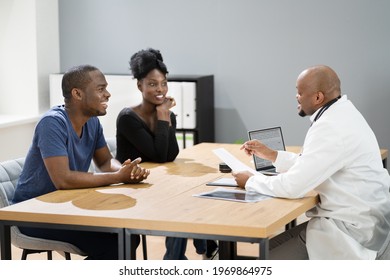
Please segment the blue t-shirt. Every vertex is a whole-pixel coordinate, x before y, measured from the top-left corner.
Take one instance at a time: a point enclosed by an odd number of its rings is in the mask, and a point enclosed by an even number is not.
[[[96,150],[105,146],[106,142],[103,135],[103,130],[98,118],[94,117],[90,118],[83,127],[81,138],[75,133],[67,113],[63,105],[54,107],[44,114],[36,126],[32,144],[26,157],[25,163],[15,191],[12,203],[16,203],[48,193],[57,190],[50,178],[43,161],[44,158],[56,156],[67,156],[69,161],[69,166],[71,170],[84,172],[88,171],[91,161]]]

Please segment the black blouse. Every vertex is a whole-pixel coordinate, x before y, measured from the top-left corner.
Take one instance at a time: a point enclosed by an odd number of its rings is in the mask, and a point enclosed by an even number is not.
[[[129,159],[133,160],[138,157],[141,157],[143,162],[166,162],[173,161],[179,153],[179,149],[176,137],[176,117],[174,113],[170,111],[171,125],[169,127],[169,122],[158,120],[157,123],[156,131],[153,133],[143,120],[130,108],[128,107],[122,109],[117,118],[116,129],[117,152],[116,157],[122,164],[125,160]]]

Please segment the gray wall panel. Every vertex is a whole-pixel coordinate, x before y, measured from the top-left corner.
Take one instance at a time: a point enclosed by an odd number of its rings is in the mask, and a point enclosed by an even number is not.
[[[386,124],[390,117],[387,106],[390,102],[390,37],[388,31],[390,24],[390,1],[348,0],[299,0],[295,1],[283,0],[268,1],[264,0],[164,0],[59,0],[60,29],[60,54],[62,71],[76,64],[90,63],[99,67],[106,73],[129,73],[127,62],[132,54],[139,49],[153,47],[162,50],[170,74],[215,74],[216,139],[220,142],[233,142],[240,139],[246,139],[246,130],[279,125],[283,127],[286,145],[301,145],[310,122],[308,118],[302,119],[297,115],[295,95],[295,81],[299,73],[307,67],[316,64],[328,64],[338,72],[342,82],[342,89],[367,118],[378,138],[380,145],[385,148],[390,148],[390,127]]]

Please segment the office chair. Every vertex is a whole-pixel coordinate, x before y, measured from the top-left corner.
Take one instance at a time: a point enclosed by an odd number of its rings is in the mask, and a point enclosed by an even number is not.
[[[379,251],[376,259],[379,260],[390,260],[390,231],[385,242],[383,246],[380,251]]]
[[[85,254],[78,248],[72,244],[64,242],[53,240],[39,238],[28,236],[20,232],[17,226],[11,226],[11,241],[14,246],[23,250],[21,259],[26,260],[29,254],[46,252],[48,261],[52,259],[52,251],[57,251],[68,260],[72,259],[70,254],[75,254],[85,256]],[[17,182],[24,164],[24,158],[20,158],[18,159],[5,161],[0,163],[0,208],[2,208],[10,205],[10,201],[14,194]]]
[[[389,232],[385,242],[381,249],[379,251],[377,255],[377,260],[390,260],[390,232]],[[390,189],[389,190],[390,192]]]

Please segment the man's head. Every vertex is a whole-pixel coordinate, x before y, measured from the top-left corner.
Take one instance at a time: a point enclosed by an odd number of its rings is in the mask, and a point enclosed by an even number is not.
[[[341,96],[340,81],[334,70],[327,66],[323,65],[317,65],[304,70],[298,77],[296,84],[297,92],[296,97],[299,104],[298,108],[300,116],[312,115],[317,110],[333,99]]]
[[[75,106],[88,116],[97,116],[106,114],[107,104],[110,94],[107,90],[107,83],[105,77],[98,68],[90,65],[81,65],[69,69],[64,75],[62,81],[62,89],[66,107]]]

